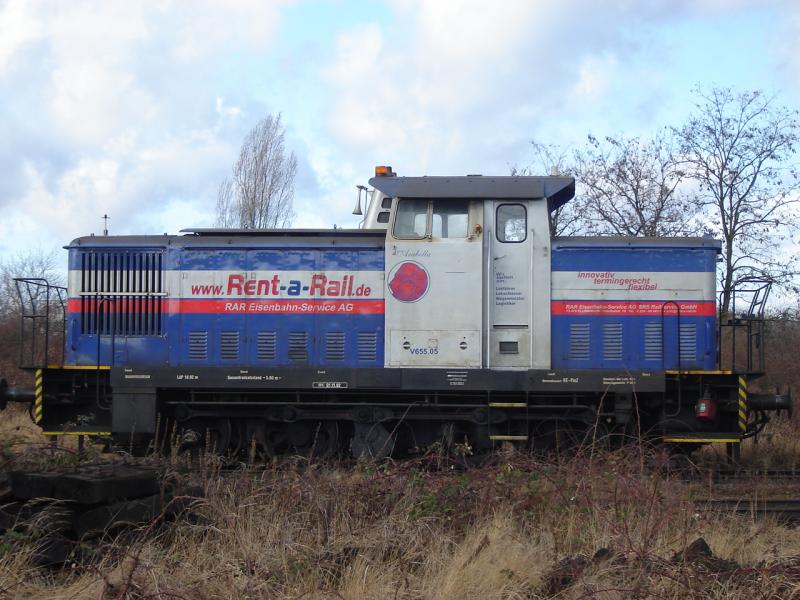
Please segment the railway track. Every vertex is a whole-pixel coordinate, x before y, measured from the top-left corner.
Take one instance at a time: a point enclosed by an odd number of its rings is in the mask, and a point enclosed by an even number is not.
[[[726,499],[709,499],[696,501],[695,506],[702,511],[728,513],[756,518],[773,518],[782,522],[796,524],[800,523],[800,499],[796,498],[786,499],[760,499],[728,498]]]
[[[800,468],[794,469],[739,469],[728,467],[713,469],[697,469],[681,471],[681,475],[684,479],[689,481],[693,480],[710,481],[721,483],[726,482],[749,481],[792,482],[800,482]]]
[[[800,480],[800,469],[737,469],[727,468],[719,471],[716,475],[717,480],[756,479],[779,480]]]

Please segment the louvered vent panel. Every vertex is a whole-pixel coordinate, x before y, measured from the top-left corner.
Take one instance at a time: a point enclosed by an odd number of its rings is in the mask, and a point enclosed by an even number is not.
[[[109,251],[105,252],[84,252],[81,256],[81,280],[80,289],[81,315],[81,333],[107,335],[161,335],[163,326],[164,268],[163,253],[142,251]]]
[[[364,361],[373,362],[377,360],[377,333],[373,332],[359,332],[358,337],[358,346],[357,350],[358,354],[358,361]]]
[[[277,353],[277,336],[275,331],[263,331],[258,333],[257,340],[257,360],[275,360]]]
[[[682,363],[687,363],[696,361],[697,335],[697,329],[695,324],[680,324],[680,358]]]
[[[590,324],[586,323],[574,323],[570,325],[569,350],[569,358],[573,360],[589,360],[590,356]]]
[[[188,341],[188,351],[189,359],[194,360],[206,360],[208,356],[208,333],[205,331],[195,331],[189,332]]]
[[[220,333],[220,358],[224,360],[238,360],[240,343],[238,331],[229,331]]]
[[[297,361],[308,361],[308,334],[305,332],[290,332],[288,338],[288,349],[289,359]]]
[[[662,361],[662,327],[660,323],[651,323],[645,323],[644,330],[644,359],[648,361]]]
[[[331,361],[343,361],[345,358],[345,334],[342,332],[327,332],[325,339],[325,352],[326,360]]]
[[[603,326],[603,352],[604,360],[611,361],[621,361],[623,358],[623,329],[621,323],[605,323]]]

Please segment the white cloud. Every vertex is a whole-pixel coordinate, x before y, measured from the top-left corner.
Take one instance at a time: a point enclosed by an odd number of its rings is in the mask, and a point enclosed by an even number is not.
[[[217,97],[215,106],[216,112],[222,119],[234,119],[238,117],[242,114],[242,109],[238,106],[228,106],[223,97]]]
[[[328,78],[337,83],[345,85],[363,84],[365,80],[372,79],[376,73],[376,69],[380,66],[378,62],[383,48],[383,35],[381,30],[375,23],[370,23],[343,34],[336,39],[335,50],[338,60],[327,71]]]
[[[590,56],[580,61],[577,75],[577,79],[568,95],[571,103],[578,106],[599,102],[605,98],[610,89],[618,67],[618,61],[614,55],[608,55],[604,57]]]
[[[5,215],[0,226],[3,240],[0,251],[22,245],[32,236],[55,245],[98,228],[101,214],[110,214],[112,231],[135,233],[209,224],[217,183],[228,170],[244,131],[262,116],[263,106],[256,106],[257,115],[242,108],[239,98],[251,99],[232,87],[223,66],[233,52],[255,57],[268,51],[280,26],[281,11],[293,0],[216,2],[165,1],[158,4],[99,0],[30,3],[14,1],[0,5],[0,109],[0,158],[5,176],[16,177],[13,185],[2,184]]]
[[[787,90],[794,95],[795,101],[800,101],[800,66],[800,5],[795,5],[794,9],[783,22],[782,27],[772,41],[776,51],[782,60],[782,70]]]
[[[221,52],[235,48],[255,50],[259,51],[268,48],[275,36],[280,20],[280,10],[295,0],[229,0],[223,3],[213,0],[186,0],[179,2],[166,2],[157,19],[162,26],[169,26],[174,40],[171,51],[172,56],[181,61],[193,61],[212,58]]]
[[[111,136],[118,134],[120,129],[127,129],[132,125],[138,128],[144,127],[157,116],[157,101],[147,89],[140,86],[131,73],[87,59],[63,64],[53,71],[51,82],[49,110],[55,129],[54,134],[84,144],[102,144]]]
[[[22,227],[25,235],[33,235],[40,240],[51,238],[65,242],[79,230],[78,223],[94,231],[101,222],[100,217],[107,212],[112,215],[117,212],[124,199],[117,194],[119,187],[119,164],[109,159],[88,160],[84,158],[73,168],[62,174],[52,186],[47,184],[44,176],[32,163],[25,163],[24,170],[28,186],[21,206],[11,213],[14,225],[2,232],[4,239],[15,239],[22,233],[14,228]]]
[[[102,226],[99,216],[108,211],[114,233],[143,233],[209,225],[218,182],[228,173],[245,131],[267,112],[284,111],[288,146],[297,151],[301,170],[295,207],[298,226],[354,225],[355,183],[365,183],[375,164],[392,164],[400,174],[502,173],[527,155],[530,138],[543,136],[545,142],[570,143],[598,124],[613,133],[647,125],[653,108],[675,92],[666,78],[672,59],[649,35],[666,23],[721,16],[759,5],[753,0],[654,1],[508,0],[492,3],[481,0],[390,0],[391,14],[371,23],[368,10],[332,35],[315,20],[318,4],[305,4],[307,18],[291,21],[304,29],[280,37],[314,39],[283,54],[275,50],[288,0],[245,0],[230,2],[167,0],[146,3],[96,0],[32,3],[0,0],[0,161],[5,178],[0,181],[0,207],[6,210],[0,228],[6,248],[35,236],[59,243]],[[786,0],[788,35],[781,35],[789,82],[800,74],[797,9]],[[314,45],[316,63],[304,53]]]
[[[557,2],[512,1],[494,4],[473,0],[461,2],[413,2],[409,0],[395,3],[398,21],[385,33],[375,25],[362,26],[340,35],[332,65],[326,70],[334,95],[329,119],[331,132],[338,141],[362,152],[384,157],[390,151],[393,159],[417,173],[455,169],[480,170],[504,168],[506,157],[498,156],[487,165],[486,159],[498,145],[521,143],[531,135],[530,118],[520,123],[515,118],[537,114],[554,94],[563,95],[563,82],[571,77],[570,68],[560,70],[562,59],[556,33],[565,17]]]
[[[406,174],[436,174],[465,172],[504,173],[508,164],[520,159],[532,137],[545,136],[544,142],[568,144],[584,139],[586,133],[598,125],[615,134],[622,126],[631,131],[663,125],[654,123],[654,107],[663,105],[675,91],[661,74],[671,68],[671,58],[653,35],[659,28],[694,19],[709,19],[760,4],[754,0],[657,1],[645,3],[622,0],[593,4],[577,0],[514,0],[492,3],[481,0],[436,1],[394,0],[395,19],[390,28],[364,23],[341,33],[326,73],[332,98],[328,120],[332,138],[348,150],[345,155],[373,157],[372,163],[390,159]],[[685,93],[695,82],[690,80],[680,92]]]
[[[8,66],[13,56],[21,47],[43,35],[40,24],[30,11],[29,3],[22,0],[10,0],[3,5],[0,5],[0,76]]]

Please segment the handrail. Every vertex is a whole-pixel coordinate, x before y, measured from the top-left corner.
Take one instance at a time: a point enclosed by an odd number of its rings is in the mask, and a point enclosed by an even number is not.
[[[60,310],[62,343],[61,348],[61,365],[65,360],[67,288],[49,283],[47,279],[41,278],[22,277],[14,279],[16,290],[21,312],[20,317],[19,368],[39,368],[47,366],[49,358],[51,331],[51,305],[57,302],[57,306]],[[44,320],[44,346],[41,361],[37,361],[37,338],[41,334],[37,331],[39,324]],[[26,322],[30,322],[30,362],[26,364]]]
[[[717,365],[721,370],[726,363],[723,351],[723,332],[724,328],[730,328],[730,370],[736,370],[737,360],[737,328],[746,327],[745,372],[752,374],[762,374],[765,368],[764,329],[766,305],[770,294],[773,282],[770,278],[762,277],[749,277],[738,281],[736,285],[741,287],[734,287],[730,293],[730,310],[729,314],[723,314],[721,309],[723,292],[720,291]],[[748,309],[737,315],[737,299],[744,301]]]
[[[670,300],[663,303],[661,307],[661,334],[662,356],[662,367],[665,367],[666,359],[666,355],[665,340],[666,336],[665,317],[665,310],[667,306],[671,304],[675,306],[676,310],[677,324],[677,370],[679,374],[677,378],[677,408],[675,413],[670,414],[664,413],[665,418],[671,418],[675,417],[680,413],[682,405],[682,398],[681,377],[680,373],[681,369],[681,329],[680,324],[681,312],[680,305],[675,301]]]

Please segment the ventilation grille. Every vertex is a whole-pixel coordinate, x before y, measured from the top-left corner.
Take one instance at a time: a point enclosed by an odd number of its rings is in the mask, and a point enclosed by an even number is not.
[[[345,358],[345,334],[342,332],[327,332],[325,339],[325,356],[327,361],[343,361]]]
[[[690,363],[696,361],[697,335],[697,329],[695,324],[680,324],[680,358],[682,363]]]
[[[573,360],[589,360],[590,356],[590,325],[587,323],[574,323],[570,325],[569,350],[569,358]]]
[[[623,358],[623,329],[621,323],[605,323],[603,326],[603,354],[604,360],[611,361],[621,361]]]
[[[644,359],[647,361],[662,361],[662,328],[661,323],[650,322],[645,324],[644,329]]]
[[[220,333],[220,358],[224,360],[239,360],[239,349],[240,343],[238,331],[229,331]]]
[[[188,341],[188,355],[190,360],[206,360],[208,356],[208,333],[205,331],[195,331],[189,332]]]
[[[358,337],[358,346],[357,350],[358,354],[358,361],[373,362],[377,360],[377,333],[373,332],[359,332]]]
[[[308,334],[305,332],[290,332],[288,338],[288,354],[290,360],[301,361],[308,361]]]
[[[81,254],[80,295],[81,308],[80,325],[82,334],[119,335],[161,335],[163,326],[162,311],[162,299],[165,294],[163,280],[163,254],[159,252],[114,251],[110,252],[86,252]]]
[[[275,360],[277,353],[277,336],[275,331],[263,331],[258,333],[257,338],[257,360]]]

